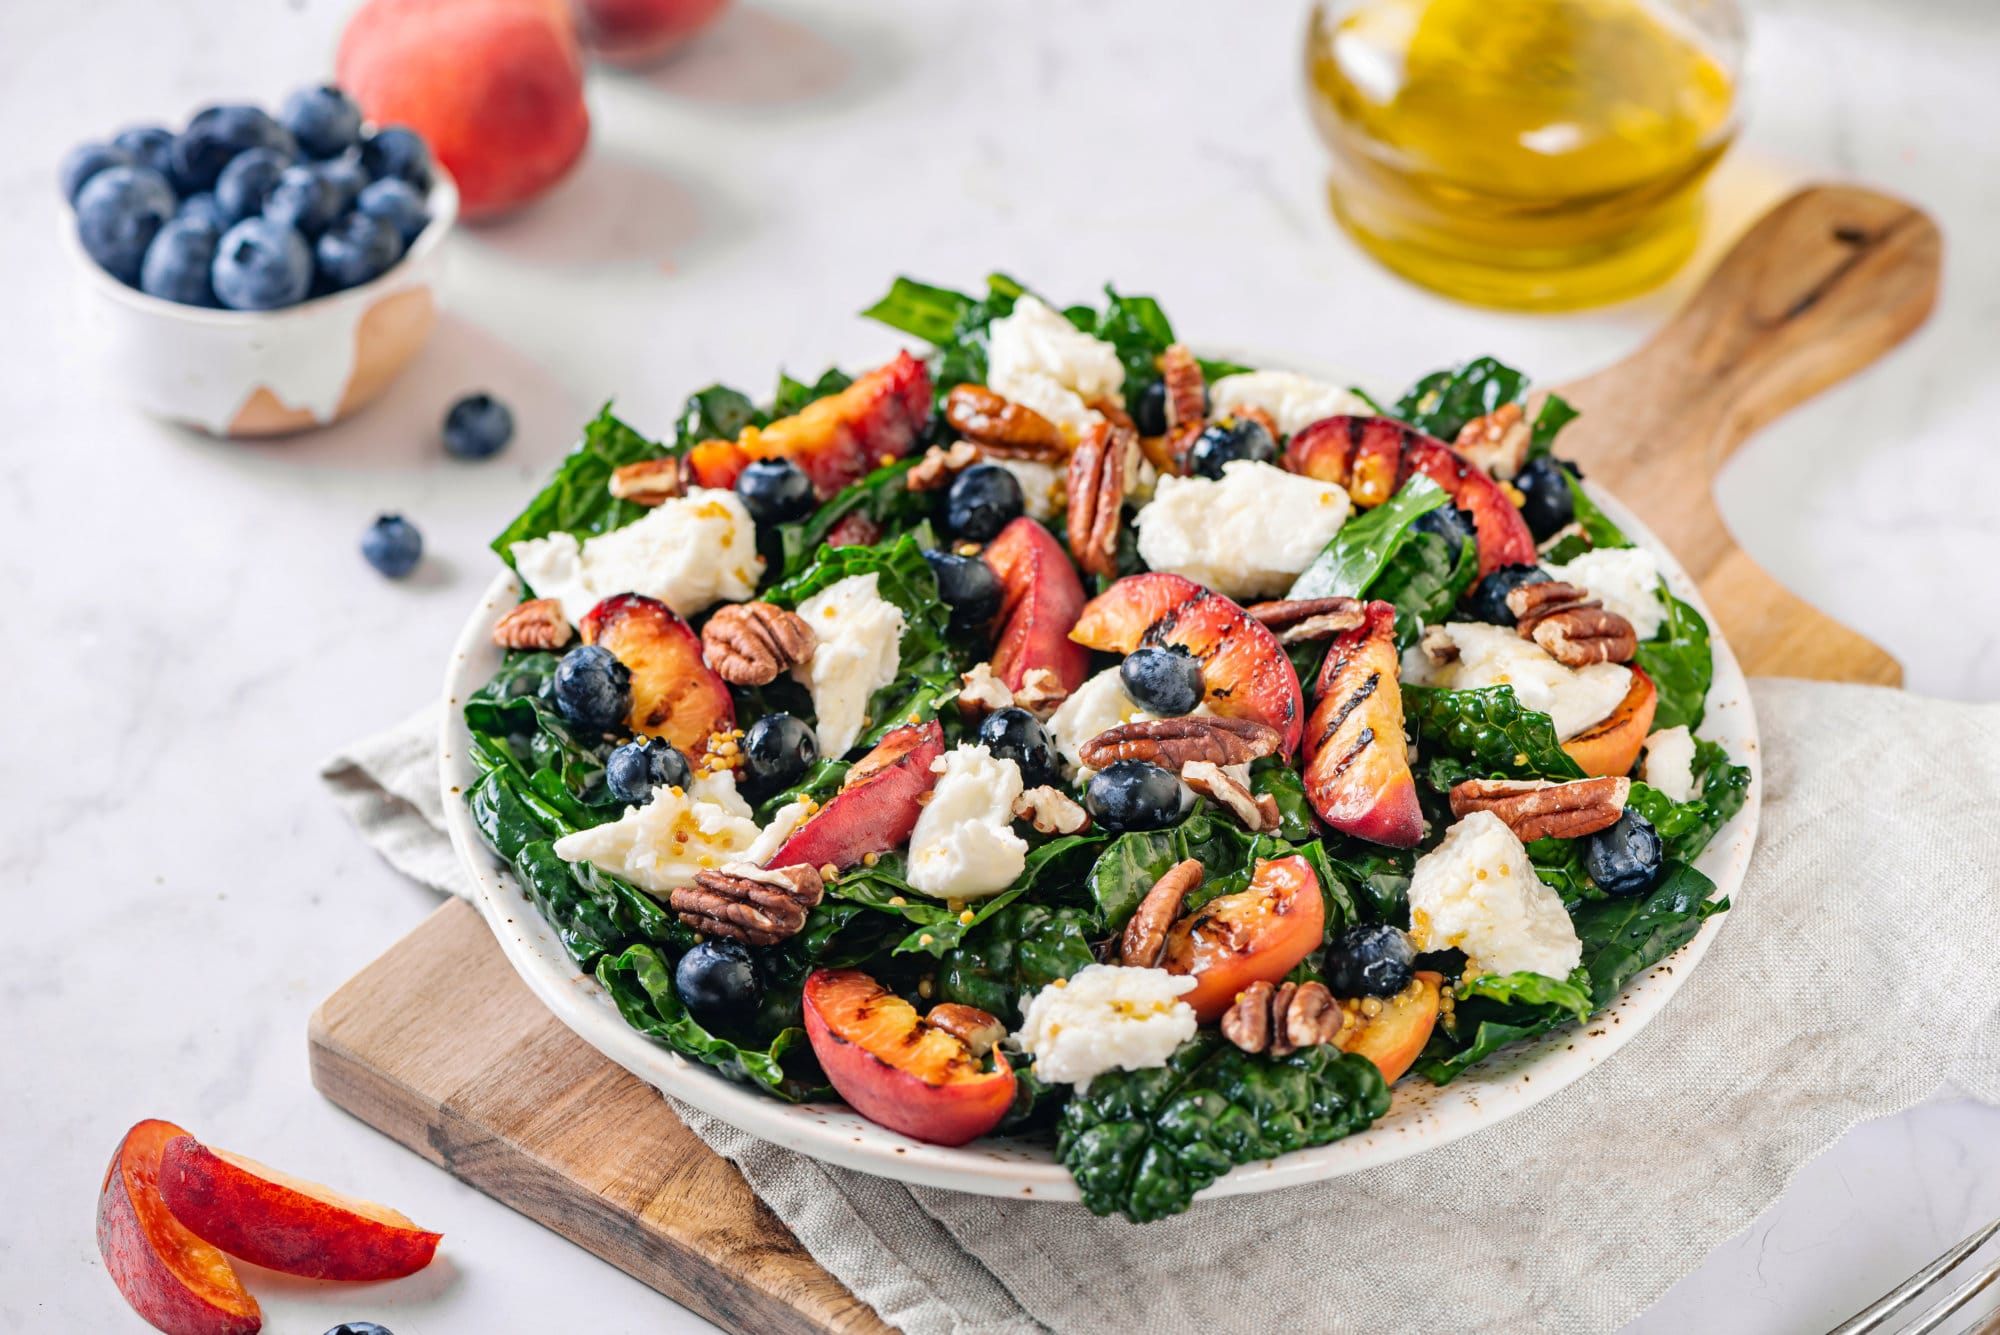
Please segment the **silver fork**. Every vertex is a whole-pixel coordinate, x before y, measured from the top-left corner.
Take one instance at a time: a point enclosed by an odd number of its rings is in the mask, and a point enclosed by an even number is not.
[[[1866,1335],[1883,1329],[1886,1322],[1908,1309],[1922,1294],[2000,1232],[2000,1219],[1996,1219],[1951,1248],[1856,1315],[1829,1331],[1827,1335]],[[1901,1331],[1897,1335],[1928,1335],[2000,1278],[2000,1260],[1961,1284],[1919,1321]]]

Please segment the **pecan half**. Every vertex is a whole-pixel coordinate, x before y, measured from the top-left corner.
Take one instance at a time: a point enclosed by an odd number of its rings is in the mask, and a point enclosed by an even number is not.
[[[1327,597],[1318,599],[1279,600],[1256,603],[1244,608],[1247,613],[1276,634],[1281,644],[1327,639],[1361,626],[1365,621],[1364,603],[1353,597]]]
[[[1119,424],[1106,421],[1095,424],[1070,454],[1067,475],[1067,534],[1072,557],[1085,573],[1109,577],[1116,575],[1116,552],[1124,499],[1137,448],[1137,434]]]
[[[1464,424],[1453,443],[1458,452],[1496,479],[1512,479],[1525,461],[1531,438],[1531,428],[1520,404],[1509,403]]]
[[[1267,794],[1255,794],[1238,775],[1210,762],[1195,760],[1182,768],[1181,777],[1190,788],[1220,805],[1247,830],[1254,833],[1270,832],[1278,828],[1281,818],[1275,799]]]
[[[928,1024],[960,1040],[974,1056],[984,1058],[1006,1034],[1006,1028],[996,1017],[980,1009],[957,1003],[942,1003],[932,1008],[924,1018]]]
[[[1271,1002],[1276,989],[1270,982],[1259,980],[1251,983],[1238,993],[1229,1009],[1220,1019],[1220,1029],[1224,1036],[1242,1051],[1261,1054],[1268,1049],[1271,1029]]]
[[[669,903],[684,924],[704,934],[731,938],[754,946],[772,945],[799,932],[809,911],[821,901],[824,886],[819,870],[804,864],[779,868],[762,868],[744,861],[697,873],[695,885],[674,888]]]
[[[905,475],[905,488],[912,491],[932,491],[948,486],[957,475],[979,461],[982,455],[977,445],[961,439],[948,447],[932,446],[927,449],[921,461]]]
[[[1195,859],[1187,859],[1171,867],[1154,883],[1126,923],[1120,942],[1120,962],[1127,967],[1156,968],[1163,953],[1168,930],[1179,916],[1186,896],[1201,885],[1204,873],[1201,863]]]
[[[1055,458],[1068,451],[1068,443],[1059,426],[1034,410],[1010,400],[983,385],[960,384],[947,393],[944,413],[947,423],[961,435],[980,444],[1000,447],[1023,457]]]
[[[1584,589],[1566,583],[1552,581],[1518,586],[1507,594],[1507,605],[1516,615],[1519,635],[1535,642],[1558,661],[1573,668],[1599,662],[1629,662],[1637,650],[1636,631],[1623,616],[1605,608]]]
[[[1035,715],[1045,721],[1068,696],[1069,692],[1052,670],[1044,668],[1030,668],[1024,674],[1021,686],[1013,692],[1013,703]]]
[[[1159,363],[1165,390],[1166,421],[1170,430],[1185,423],[1200,423],[1207,415],[1205,380],[1196,358],[1184,344],[1174,343],[1165,348]]]
[[[1419,648],[1426,659],[1434,666],[1441,666],[1459,660],[1459,651],[1453,638],[1443,625],[1427,625],[1419,638]]]
[[[642,506],[653,507],[685,494],[692,482],[684,460],[673,457],[634,462],[617,467],[607,480],[610,493],[616,498],[631,501]]]
[[[1015,818],[1028,820],[1037,831],[1044,834],[1065,835],[1078,832],[1089,822],[1086,810],[1067,795],[1052,786],[1043,785],[1025,790],[1015,802],[1012,813]]]
[[[1324,984],[1317,982],[1272,984],[1261,980],[1245,987],[1219,1022],[1223,1035],[1245,1052],[1282,1056],[1302,1048],[1336,1042],[1346,1023],[1346,1014]]]
[[[1559,784],[1536,780],[1521,781],[1468,779],[1454,786],[1447,795],[1454,819],[1485,809],[1503,821],[1524,844],[1543,838],[1572,839],[1594,833],[1615,823],[1623,812],[1630,789],[1630,780],[1622,776],[1593,778]]]
[[[1197,761],[1223,766],[1244,764],[1277,751],[1283,738],[1275,728],[1256,720],[1192,715],[1183,717],[1128,723],[1106,730],[1080,745],[1079,758],[1084,766],[1101,770],[1117,760],[1143,760],[1175,771]]]
[[[827,534],[825,541],[826,547],[859,546],[870,546],[881,540],[882,528],[866,514],[856,509],[841,517]]]
[[[816,649],[816,636],[810,626],[795,613],[764,602],[724,605],[713,614],[702,631],[704,657],[712,669],[727,682],[741,686],[757,686],[770,683],[782,673],[809,660]]]
[[[525,601],[503,615],[495,625],[492,634],[493,642],[501,648],[516,650],[553,650],[566,644],[574,632],[564,617],[560,602],[552,597]]]
[[[1014,706],[1014,696],[1005,683],[993,674],[989,663],[982,662],[961,676],[963,685],[957,699],[960,712],[970,721],[976,723],[987,715]]]
[[[1586,605],[1601,606],[1584,588],[1560,581],[1546,580],[1536,583],[1523,583],[1508,591],[1505,600],[1507,607],[1515,616],[1523,638],[1531,638],[1532,627],[1536,621],[1567,608]]]

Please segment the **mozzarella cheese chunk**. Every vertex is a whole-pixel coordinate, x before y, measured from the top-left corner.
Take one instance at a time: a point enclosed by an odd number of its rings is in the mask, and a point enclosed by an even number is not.
[[[811,692],[816,718],[816,740],[822,757],[835,758],[845,754],[869,725],[868,706],[872,694],[895,679],[900,660],[899,643],[906,624],[902,611],[879,595],[877,573],[846,577],[802,601],[796,610],[816,634],[817,645],[810,660],[792,673]]]
[[[1523,707],[1550,716],[1559,740],[1567,740],[1610,715],[1627,693],[1631,680],[1630,669],[1618,664],[1595,663],[1576,670],[1566,667],[1511,627],[1452,622],[1440,628],[1458,651],[1457,661],[1433,666],[1415,648],[1404,656],[1405,678],[1416,684],[1455,689],[1473,689],[1501,685],[1511,686]]]
[[[700,800],[673,786],[659,789],[649,804],[628,809],[615,821],[575,832],[555,841],[556,854],[567,862],[584,862],[623,878],[664,899],[674,888],[693,884],[696,873],[744,859],[761,834],[755,821],[714,802]]]
[[[1372,414],[1374,410],[1349,390],[1289,371],[1263,370],[1221,377],[1210,388],[1212,411],[1218,417],[1249,407],[1260,407],[1271,414],[1283,434],[1289,436],[1324,418],[1346,414]]]
[[[1221,481],[1195,477],[1160,477],[1152,501],[1137,512],[1138,552],[1152,569],[1181,574],[1239,601],[1281,595],[1318,555],[1343,524],[1351,508],[1347,492],[1339,485],[1317,481],[1259,461],[1239,460],[1225,464]]]
[[[1074,438],[1101,419],[1087,404],[1120,397],[1125,371],[1114,346],[1076,329],[1063,315],[1029,294],[1017,299],[1012,314],[993,321],[989,327],[987,387],[1049,418]]]
[[[696,488],[659,506],[628,526],[580,541],[570,532],[511,544],[516,571],[538,597],[557,598],[568,621],[578,624],[597,602],[619,593],[636,593],[660,600],[682,617],[691,617],[719,601],[742,601],[753,597],[766,565],[757,552],[755,523],[740,498],[733,491]]]
[[[1502,820],[1489,811],[1475,811],[1449,828],[1439,846],[1416,861],[1408,891],[1412,943],[1419,953],[1457,947],[1480,973],[1530,972],[1562,980],[1581,963],[1582,944],[1558,894],[1537,878],[1523,844]]]
[[[1134,968],[1093,964],[1036,992],[1023,1006],[1023,1023],[1014,1040],[1032,1056],[1034,1073],[1046,1082],[1071,1084],[1084,1091],[1095,1076],[1111,1070],[1133,1070],[1162,1067],[1177,1048],[1196,1034],[1195,1012],[1179,997],[1196,987],[1195,979],[1154,968]]]
[[[1085,780],[1095,772],[1081,764],[1080,747],[1100,733],[1125,723],[1151,721],[1159,717],[1143,709],[1125,693],[1118,668],[1108,668],[1094,675],[1063,701],[1045,725],[1054,743],[1069,767]]]
[[[1645,740],[1641,774],[1644,782],[1676,802],[1687,802],[1696,795],[1693,765],[1695,754],[1695,741],[1688,727],[1683,725],[1653,732]]]
[[[1031,460],[999,459],[992,461],[1014,476],[1021,486],[1026,514],[1040,521],[1050,521],[1066,504],[1066,474],[1052,464]]]
[[[934,898],[961,901],[987,897],[1009,886],[1023,872],[1028,844],[1011,829],[1013,806],[1024,790],[1021,772],[1013,760],[994,757],[985,745],[959,745],[932,765],[941,776],[921,812],[910,839],[907,878],[913,888]]]
[[[1661,577],[1654,555],[1642,547],[1625,548],[1598,548],[1585,552],[1566,564],[1548,564],[1543,567],[1553,579],[1583,588],[1607,608],[1632,624],[1639,640],[1650,640],[1665,622],[1665,607],[1660,597]]]

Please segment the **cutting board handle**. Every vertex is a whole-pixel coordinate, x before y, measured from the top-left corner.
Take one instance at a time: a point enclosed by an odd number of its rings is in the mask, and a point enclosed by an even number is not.
[[[1719,466],[1750,434],[1789,409],[1876,360],[1922,324],[1935,303],[1943,243],[1934,221],[1907,202],[1854,186],[1813,186],[1786,199],[1747,230],[1683,309],[1647,343],[1624,361],[1558,391],[1584,412],[1561,442],[1591,476],[1628,501],[1666,540],[1723,615],[1724,626],[1749,671],[1896,683],[1901,670],[1885,652],[1789,596],[1737,548],[1713,503],[1711,485]]]

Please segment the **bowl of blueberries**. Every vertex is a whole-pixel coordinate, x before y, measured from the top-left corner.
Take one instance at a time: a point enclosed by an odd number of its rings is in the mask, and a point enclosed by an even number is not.
[[[112,383],[152,414],[224,437],[272,436],[329,424],[370,403],[414,359],[435,324],[441,243],[457,216],[457,191],[421,137],[405,127],[367,127],[355,102],[336,87],[317,85],[295,91],[274,115],[254,105],[228,104],[204,107],[179,131],[144,125],[74,148],[62,161],[58,183],[70,210],[62,231],[78,271],[85,331]]]

